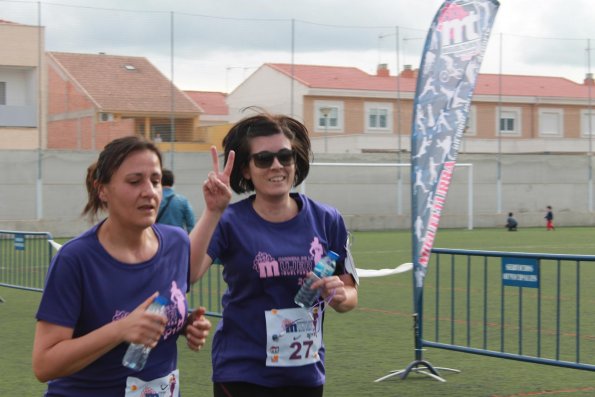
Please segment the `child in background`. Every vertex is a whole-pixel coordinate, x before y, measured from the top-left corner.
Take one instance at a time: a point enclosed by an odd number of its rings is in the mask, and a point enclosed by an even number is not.
[[[548,231],[553,230],[551,231],[555,230],[553,223],[554,216],[553,215],[552,207],[548,205],[546,208],[547,210],[546,216],[543,218],[546,219],[546,230]]]
[[[509,212],[506,224],[506,226],[505,226],[508,230],[509,231],[517,231],[518,223],[514,217],[512,212]]]

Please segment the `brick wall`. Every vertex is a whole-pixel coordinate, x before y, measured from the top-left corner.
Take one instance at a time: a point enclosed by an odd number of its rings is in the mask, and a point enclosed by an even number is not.
[[[53,149],[100,150],[110,141],[116,138],[134,134],[134,119],[118,119],[106,122],[97,122],[97,110],[92,101],[72,83],[54,69],[49,67],[48,77],[49,91],[48,114],[49,118],[48,125],[48,139],[47,148]]]

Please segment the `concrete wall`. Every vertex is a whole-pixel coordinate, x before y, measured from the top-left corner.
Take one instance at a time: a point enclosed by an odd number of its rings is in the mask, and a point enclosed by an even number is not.
[[[497,155],[488,154],[480,155],[460,154],[458,164],[472,164],[473,182],[473,213],[472,220],[474,227],[492,227],[503,226],[507,211],[513,211],[522,227],[543,226],[546,205],[554,206],[556,226],[589,226],[595,224],[595,213],[589,211],[588,194],[588,157],[583,155],[501,155],[501,212],[498,212]],[[84,179],[87,166],[97,158],[98,152],[44,151],[42,159],[41,219],[37,221],[37,175],[38,155],[36,151],[0,151],[0,230],[46,231],[57,237],[68,237],[76,235],[91,225],[79,215],[86,202]],[[354,230],[401,229],[410,227],[410,187],[409,168],[383,167],[321,166],[313,165],[305,184],[300,188],[313,198],[336,206],[343,214],[350,228]],[[201,185],[211,167],[210,154],[205,153],[176,153],[173,164],[176,175],[176,190],[188,197],[197,213],[203,209]],[[468,177],[469,167],[457,166],[441,220],[441,227],[466,228],[469,221]],[[315,162],[344,162],[395,163],[396,154],[315,154]],[[164,166],[172,168],[172,157],[167,151],[164,155]],[[403,155],[403,163],[409,159]]]

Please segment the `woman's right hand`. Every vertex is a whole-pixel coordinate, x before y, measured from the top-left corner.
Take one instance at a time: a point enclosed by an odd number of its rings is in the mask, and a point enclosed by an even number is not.
[[[127,316],[122,320],[121,327],[123,334],[123,338],[126,342],[145,345],[152,348],[156,346],[159,340],[164,333],[167,320],[165,316],[158,314],[147,312],[147,309],[158,295],[157,291],[142,303]]]
[[[82,336],[74,337],[74,329],[43,321],[37,321],[33,352],[33,370],[38,380],[44,382],[61,377],[68,376],[84,368],[116,347],[123,342],[135,343],[154,347],[157,343],[164,331],[166,322],[165,316],[145,312],[158,293],[154,293],[141,304],[125,317],[117,321],[113,321]]]
[[[219,171],[219,162],[218,153],[216,147],[212,146],[210,150],[212,159],[213,169],[209,174],[203,185],[203,193],[207,209],[213,211],[223,212],[229,203],[231,199],[232,194],[230,186],[230,177],[235,157],[235,152],[231,150],[228,156],[227,162],[223,171]]]

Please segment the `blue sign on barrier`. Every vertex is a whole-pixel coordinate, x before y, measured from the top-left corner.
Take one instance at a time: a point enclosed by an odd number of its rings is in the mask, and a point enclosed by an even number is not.
[[[15,234],[14,237],[14,246],[15,250],[25,251],[25,235],[23,234]]]
[[[535,258],[503,257],[502,258],[502,282],[504,286],[511,286],[533,288],[539,288],[539,261]]]

